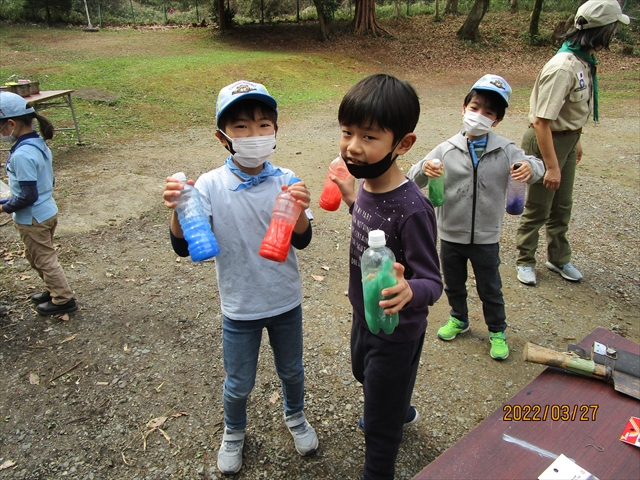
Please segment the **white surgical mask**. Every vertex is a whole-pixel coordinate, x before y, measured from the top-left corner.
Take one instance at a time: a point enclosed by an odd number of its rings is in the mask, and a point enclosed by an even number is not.
[[[242,166],[246,168],[256,168],[265,163],[274,151],[276,147],[276,141],[275,134],[262,136],[240,137],[232,139],[222,132],[221,132],[228,141],[234,159]]]
[[[495,120],[486,117],[476,112],[466,110],[463,119],[464,130],[471,136],[481,136],[489,133]]]
[[[10,135],[7,136],[0,134],[0,140],[3,141],[11,143],[15,142],[17,139],[13,134],[15,130],[15,129],[11,131]]]

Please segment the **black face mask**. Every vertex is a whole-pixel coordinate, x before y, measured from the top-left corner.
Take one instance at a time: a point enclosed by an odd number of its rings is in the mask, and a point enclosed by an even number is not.
[[[374,179],[384,174],[390,168],[397,157],[391,157],[395,148],[390,152],[381,160],[373,164],[365,165],[357,165],[345,162],[348,170],[351,175],[356,178]]]

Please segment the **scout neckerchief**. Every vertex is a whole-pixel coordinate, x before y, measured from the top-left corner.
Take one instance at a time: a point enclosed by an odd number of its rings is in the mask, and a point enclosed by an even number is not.
[[[488,135],[485,135],[482,137],[472,141],[467,139],[469,150],[473,161],[474,167],[477,167],[479,160],[478,153],[482,154],[486,148]]]
[[[264,162],[263,169],[256,175],[249,175],[244,172],[233,162],[232,155],[231,155],[226,159],[225,164],[230,170],[230,171],[243,180],[233,191],[238,191],[250,188],[259,184],[271,176],[280,176],[285,174],[280,168],[275,167],[268,161]],[[294,177],[290,180],[290,184],[300,181],[300,179]]]
[[[578,47],[573,47],[569,41],[563,43],[562,47],[558,51],[557,53],[564,52],[572,53],[574,55],[584,60],[589,63],[592,77],[594,106],[593,111],[593,119],[596,124],[599,120],[598,109],[598,82],[596,74],[596,66],[598,63],[594,54],[590,54],[582,50]]]

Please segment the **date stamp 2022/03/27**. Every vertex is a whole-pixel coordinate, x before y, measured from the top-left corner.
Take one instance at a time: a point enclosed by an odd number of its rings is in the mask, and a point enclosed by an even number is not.
[[[552,421],[596,421],[596,415],[599,405],[595,404],[587,405],[568,405],[564,404],[560,405],[540,405],[536,404],[532,405],[510,405],[508,404],[503,406],[503,421],[547,421],[548,419]]]

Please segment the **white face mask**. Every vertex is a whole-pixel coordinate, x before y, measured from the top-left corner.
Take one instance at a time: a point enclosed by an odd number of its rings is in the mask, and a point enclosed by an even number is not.
[[[229,142],[233,157],[240,165],[246,168],[256,168],[265,163],[274,151],[276,147],[276,141],[275,134],[263,136],[241,137],[232,139],[222,132],[221,132]]]
[[[490,132],[494,121],[476,112],[466,110],[463,119],[464,130],[471,136],[481,136]]]
[[[8,136],[7,136],[0,134],[0,140],[3,141],[11,143],[15,142],[17,139],[13,134],[15,130],[14,128]]]

